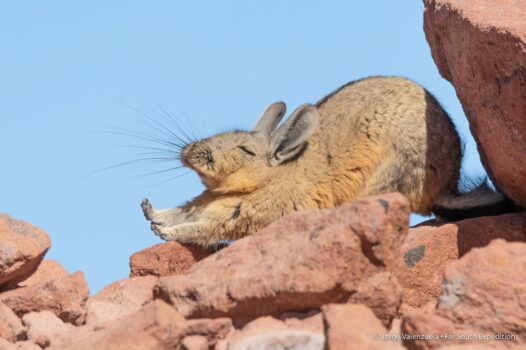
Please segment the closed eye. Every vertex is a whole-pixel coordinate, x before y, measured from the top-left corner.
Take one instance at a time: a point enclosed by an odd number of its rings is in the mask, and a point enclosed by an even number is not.
[[[244,146],[239,146],[237,147],[246,153],[252,156],[253,156],[257,155],[252,151],[248,149]]]

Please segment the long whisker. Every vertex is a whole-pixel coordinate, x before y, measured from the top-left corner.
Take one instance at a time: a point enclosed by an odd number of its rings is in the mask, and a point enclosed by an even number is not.
[[[149,94],[143,92],[150,100],[162,113],[157,113],[160,117],[164,117],[163,119],[169,123],[177,129],[186,139],[189,143],[190,143],[197,138],[191,127],[193,123],[189,122],[188,118],[186,115],[187,124],[190,124],[190,133],[172,116],[160,102],[160,101],[156,99]]]
[[[176,176],[150,185],[139,188],[136,190],[141,190],[159,185],[172,181],[186,175],[192,171],[190,170]]]
[[[128,177],[131,178],[136,178],[148,176],[161,174],[176,170],[184,168],[185,167],[181,165],[179,166],[173,167],[157,171],[150,172],[136,175],[130,176]]]
[[[122,101],[116,100],[116,102],[122,105],[136,113],[143,122],[151,129],[157,132],[161,135],[165,137],[169,140],[175,140],[175,143],[177,143],[184,147],[185,146],[192,141],[186,134],[182,128],[178,127],[176,130],[184,136],[182,137],[162,123],[146,114],[146,113]]]

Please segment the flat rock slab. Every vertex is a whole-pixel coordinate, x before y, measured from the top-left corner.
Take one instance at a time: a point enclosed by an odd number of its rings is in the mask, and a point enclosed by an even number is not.
[[[337,208],[318,211],[303,211],[286,216],[257,233],[237,241],[228,247],[194,265],[186,275],[160,278],[154,295],[173,304],[180,313],[187,318],[230,317],[238,327],[258,317],[267,315],[277,317],[287,311],[316,309],[329,302],[345,302],[355,292],[362,279],[387,268],[395,268],[398,263],[397,255],[407,231],[409,208],[407,200],[399,193],[363,199]]]

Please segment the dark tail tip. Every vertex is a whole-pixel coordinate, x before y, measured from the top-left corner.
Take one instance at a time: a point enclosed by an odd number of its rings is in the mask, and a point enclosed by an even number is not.
[[[486,216],[494,216],[503,214],[513,212],[516,208],[512,201],[506,198],[503,201],[490,204],[467,208],[450,208],[443,206],[437,205],[433,207],[432,211],[435,216],[446,221],[459,221],[465,219]]]
[[[457,221],[465,219],[486,216],[495,216],[516,211],[517,208],[513,202],[503,194],[494,190],[489,185],[486,179],[476,184],[471,182],[468,186],[472,188],[469,191],[464,184],[464,191],[460,193],[442,195],[435,204],[432,210],[436,217],[445,221]]]

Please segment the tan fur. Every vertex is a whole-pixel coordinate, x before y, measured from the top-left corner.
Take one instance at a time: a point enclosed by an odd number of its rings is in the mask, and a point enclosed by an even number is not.
[[[415,82],[399,77],[371,77],[347,84],[317,103],[319,122],[302,153],[296,159],[274,166],[269,163],[268,143],[265,137],[256,132],[230,132],[199,141],[186,147],[181,156],[183,163],[198,172],[208,188],[198,197],[181,207],[162,211],[154,211],[146,199],[143,203],[143,209],[155,232],[164,239],[208,245],[223,240],[236,239],[251,234],[284,215],[296,210],[311,208],[329,208],[369,195],[398,191],[407,197],[414,213],[429,214],[433,204],[441,194],[454,193],[457,187],[461,155],[459,138],[451,121],[435,99]],[[197,154],[205,154],[209,151],[214,161],[211,169]],[[255,157],[238,148],[247,144]]]

